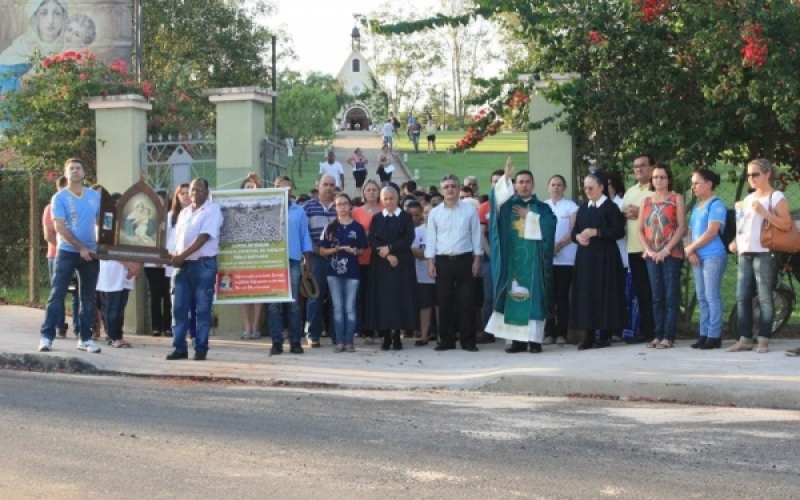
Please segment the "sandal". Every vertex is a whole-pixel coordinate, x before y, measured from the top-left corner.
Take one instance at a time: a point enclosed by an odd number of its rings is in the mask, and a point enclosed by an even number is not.
[[[131,348],[132,346],[131,344],[121,339],[114,341],[110,344],[112,348]]]
[[[646,346],[649,348],[656,348],[659,346],[660,342],[660,340],[658,339],[654,339]]]
[[[674,344],[672,340],[664,339],[658,344],[656,348],[659,349],[667,349],[672,348]]]
[[[425,346],[427,345],[429,341],[427,340],[417,339],[419,340],[416,340],[414,345],[417,346]]]
[[[769,342],[767,341],[759,341],[757,349],[757,353],[763,354],[769,352]]]
[[[248,340],[252,339],[252,334],[249,332],[245,332],[240,336],[240,340]]]
[[[754,348],[752,342],[744,342],[740,340],[733,345],[727,349],[727,352],[739,352],[750,351]]]

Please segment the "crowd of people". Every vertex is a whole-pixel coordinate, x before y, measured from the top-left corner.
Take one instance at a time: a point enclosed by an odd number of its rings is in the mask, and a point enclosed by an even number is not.
[[[760,232],[764,220],[784,231],[793,223],[785,196],[773,187],[776,169],[765,159],[752,160],[745,169],[751,193],[735,205],[735,231],[730,242],[725,241],[728,207],[714,194],[721,177],[705,167],[692,173],[691,183],[696,202],[688,215],[683,197],[674,191],[672,169],[642,154],[633,163],[634,185],[626,190],[620,177],[594,170],[581,180],[584,198],[579,204],[567,198],[568,181],[558,174],[547,180],[548,200],[539,200],[535,194],[536,179],[529,169],[516,172],[511,162],[489,174],[489,195],[481,195],[478,177],[444,176],[438,185],[421,191],[413,180],[398,186],[387,179],[362,181],[360,197],[344,195],[337,173],[322,173],[311,196],[292,196],[292,179],[280,176],[273,185],[290,190],[288,243],[292,302],[268,305],[265,319],[260,305],[243,305],[246,338],[257,338],[263,328],[272,338],[272,355],[282,354],[284,341],[289,340],[291,353],[302,354],[304,336],[307,347],[319,348],[323,337],[329,337],[336,352],[355,352],[357,337],[370,346],[378,335],[381,350],[403,350],[403,338],[414,337],[416,348],[435,342],[437,352],[458,348],[477,353],[479,345],[507,339],[506,353],[543,352],[543,346],[568,344],[568,329],[584,332],[577,350],[609,347],[613,342],[644,343],[655,350],[674,348],[677,330],[681,268],[687,260],[694,274],[700,317],[694,349],[721,348],[723,308],[721,289],[729,252],[737,254],[737,340],[727,351],[768,352],[774,313],[771,293],[777,282],[777,262],[772,252],[761,245]],[[154,335],[171,334],[174,341],[170,360],[188,358],[186,338],[191,329],[196,359],[206,358],[222,211],[208,199],[208,182],[200,178],[175,190],[168,222],[168,246],[174,260],[159,273],[148,271]],[[112,270],[99,288],[94,227],[99,204],[83,187],[83,163],[72,158],[65,166],[66,184],[52,199],[52,225],[59,236],[51,273],[53,286],[41,332],[40,351],[50,350],[56,329],[64,331],[64,296],[73,273],[79,274],[79,349],[100,352],[91,335],[95,289],[104,288],[112,305],[106,313],[106,333],[114,347],[125,347],[119,313],[137,269],[124,263],[104,264]],[[298,294],[303,280],[311,280],[315,292],[305,299]],[[164,303],[165,282],[171,278],[173,304]],[[753,298],[757,293],[759,314],[754,340]],[[249,176],[242,188],[262,187],[256,177]],[[351,161],[362,163],[357,151]]]

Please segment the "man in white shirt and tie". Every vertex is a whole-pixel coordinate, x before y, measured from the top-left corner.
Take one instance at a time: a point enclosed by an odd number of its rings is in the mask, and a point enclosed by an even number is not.
[[[436,296],[441,315],[439,329],[440,341],[436,351],[455,349],[455,313],[461,314],[458,321],[461,348],[470,352],[477,352],[475,320],[475,277],[480,275],[482,250],[480,227],[477,211],[473,206],[459,199],[459,179],[454,175],[450,174],[443,177],[440,184],[440,191],[443,195],[445,201],[432,210],[429,216],[426,237],[425,257],[428,261],[428,273],[436,279]]]

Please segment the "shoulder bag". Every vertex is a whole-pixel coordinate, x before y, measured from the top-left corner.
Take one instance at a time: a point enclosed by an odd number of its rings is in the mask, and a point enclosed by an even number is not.
[[[760,236],[761,246],[775,252],[795,253],[800,251],[800,232],[793,222],[788,231],[781,230],[772,224],[765,218],[761,227]],[[770,194],[768,211],[774,214],[772,204],[772,194]]]

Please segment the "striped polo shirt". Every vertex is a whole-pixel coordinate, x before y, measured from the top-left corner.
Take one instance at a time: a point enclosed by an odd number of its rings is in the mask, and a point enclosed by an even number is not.
[[[311,199],[303,205],[308,221],[309,232],[311,240],[316,244],[319,240],[325,227],[338,216],[335,207],[333,200],[327,208],[317,199]]]

